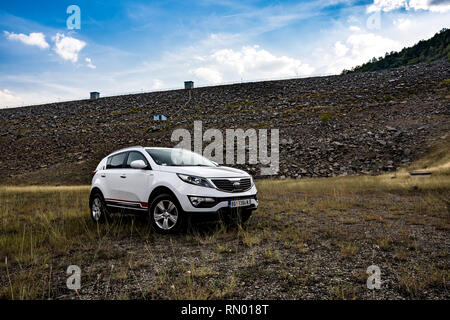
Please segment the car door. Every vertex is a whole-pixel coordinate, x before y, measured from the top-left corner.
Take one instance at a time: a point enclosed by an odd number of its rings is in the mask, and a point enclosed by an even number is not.
[[[142,153],[138,151],[129,151],[124,167],[121,171],[122,175],[126,178],[122,178],[123,188],[121,191],[121,197],[132,205],[138,204],[140,208],[146,208],[148,204],[147,203],[150,192],[150,187],[152,184],[153,174],[148,161]],[[145,162],[148,167],[145,169],[137,169],[131,168],[131,162],[136,160],[141,160]]]
[[[115,154],[108,158],[106,169],[104,173],[105,177],[103,177],[106,181],[107,188],[106,189],[105,200],[108,202],[112,201],[115,202],[122,200],[122,191],[124,187],[124,181],[122,169],[123,171],[125,163],[128,152],[121,152],[123,153]]]

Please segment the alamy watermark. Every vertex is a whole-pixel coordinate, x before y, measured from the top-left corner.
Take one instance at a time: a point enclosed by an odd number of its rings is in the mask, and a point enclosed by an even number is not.
[[[225,129],[225,146],[224,143],[224,137],[221,130],[212,128],[208,129],[203,133],[203,128],[202,121],[194,121],[194,136],[192,141],[191,133],[186,129],[177,129],[173,131],[171,138],[171,142],[180,142],[174,147],[191,151],[193,141],[193,151],[219,164],[228,164],[228,165],[248,163],[254,165],[259,163],[265,166],[260,169],[260,175],[276,175],[279,170],[279,129],[270,129],[270,156],[268,148],[269,133],[267,129],[248,129],[244,131],[243,129]],[[203,149],[203,141],[210,143]],[[246,162],[246,156],[248,152],[248,162]],[[224,145],[225,147],[225,160],[224,157]]]
[[[69,275],[66,282],[67,288],[71,290],[76,290],[74,291],[80,290],[81,286],[81,269],[79,266],[75,265],[70,265],[67,269],[66,273]]]
[[[366,21],[366,25],[367,29],[372,30],[380,30],[381,28],[381,11],[376,11],[368,17]]]
[[[376,265],[372,265],[367,268],[366,272],[369,276],[366,283],[367,284],[367,288],[371,290],[376,289],[380,289],[381,287],[381,272],[380,268]]]
[[[81,10],[79,6],[75,5],[69,5],[67,8],[66,13],[71,15],[67,18],[66,22],[67,28],[70,30],[77,29],[81,29]]]

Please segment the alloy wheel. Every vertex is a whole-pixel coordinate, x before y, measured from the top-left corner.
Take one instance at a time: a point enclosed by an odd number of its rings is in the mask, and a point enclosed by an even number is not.
[[[95,221],[99,221],[101,217],[102,213],[102,204],[100,199],[98,198],[100,197],[95,197],[92,204],[92,216]]]
[[[160,229],[165,230],[169,230],[173,228],[176,224],[178,219],[178,211],[175,204],[170,200],[166,199],[159,201],[157,205],[155,206],[153,214],[154,220],[156,224]]]

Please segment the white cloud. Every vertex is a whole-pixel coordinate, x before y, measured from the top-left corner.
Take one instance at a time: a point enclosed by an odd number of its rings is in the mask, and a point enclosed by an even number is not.
[[[405,8],[409,8],[408,1],[409,0],[374,0],[373,4],[369,6],[368,5],[367,12],[383,11],[388,12],[386,11],[391,11],[396,9]]]
[[[411,20],[406,18],[400,18],[394,21],[394,25],[396,25],[399,30],[405,31],[411,28],[413,24]]]
[[[450,5],[449,1],[443,0],[374,0],[373,4],[367,7],[367,12],[371,12],[382,11],[386,12],[398,9],[415,10],[425,10],[435,12],[445,12],[450,10]]]
[[[85,58],[86,63],[87,61],[87,67],[92,68],[90,69],[95,69],[96,67],[97,66],[93,65],[91,59],[87,57],[88,58]]]
[[[209,83],[219,83],[225,81],[235,81],[240,79],[251,80],[286,77],[311,74],[315,69],[297,59],[286,56],[277,56],[263,49],[256,45],[252,46],[243,46],[240,50],[224,49],[217,50],[212,53],[197,60],[204,64],[190,70],[190,72],[199,78]]]
[[[348,51],[349,49],[343,44],[339,41],[337,41],[334,46],[335,51],[336,55],[340,57],[345,55]]]
[[[223,78],[221,72],[217,71],[214,67],[200,67],[189,71],[197,77],[208,82],[208,83],[212,83],[215,84],[223,82]]]
[[[409,3],[410,7],[414,9],[415,10],[428,10],[434,12],[445,12],[450,11],[450,2],[447,0],[410,0]]]
[[[78,55],[80,51],[84,48],[86,44],[85,42],[69,36],[65,36],[65,35],[61,33],[57,33],[52,39],[54,41],[55,45],[53,49],[57,54],[65,60],[68,60],[74,63],[78,61]],[[32,46],[36,46],[42,49],[49,48],[49,45],[45,39],[45,34],[38,32],[33,32],[28,35],[20,33],[21,34],[5,31],[3,32],[8,40],[19,41],[25,44]],[[86,58],[87,66],[92,69],[96,69],[96,66],[92,64],[91,58]]]
[[[383,56],[384,53],[401,49],[402,47],[400,43],[394,40],[378,35],[371,33],[365,33],[363,34],[355,34],[349,36],[346,42],[351,48],[351,56],[356,60],[368,60],[373,57]]]
[[[79,70],[76,77],[67,77],[66,73],[48,73],[46,72],[38,74],[20,74],[8,75],[0,74],[0,83],[6,83],[11,85],[4,86],[10,89],[0,90],[0,108],[5,107],[15,107],[23,105],[30,105],[53,102],[65,101],[77,99],[84,99],[89,97],[89,93],[93,88],[97,89],[95,85],[97,84],[95,80],[88,82],[93,78],[90,74]]]
[[[310,56],[304,56],[303,62],[308,63],[316,69],[315,73],[322,74],[333,74],[340,73],[344,69],[349,69],[367,62],[374,57],[384,56],[386,52],[397,51],[414,45],[421,40],[429,39],[443,28],[448,26],[448,21],[450,21],[450,12],[438,12],[427,11],[417,12],[413,10],[384,12],[380,14],[382,16],[380,28],[375,30],[367,28],[363,18],[358,22],[354,19],[347,19],[344,23],[340,22],[336,22],[333,27],[334,31],[332,35],[323,35]],[[344,55],[342,54],[345,50],[344,46],[349,49]]]
[[[4,90],[0,90],[0,107],[4,107],[14,105],[19,105],[21,102],[22,104],[22,99],[14,94],[14,93],[7,89],[2,89]]]
[[[38,48],[45,49],[49,47],[49,45],[45,39],[45,35],[42,33],[38,33],[34,32],[29,34],[30,35],[22,34],[23,33],[17,34],[12,32],[4,31],[4,33],[6,36],[8,40],[20,41],[21,42],[28,45],[35,46],[40,47]]]
[[[64,34],[58,33],[53,38],[55,44],[54,51],[61,57],[65,60],[68,60],[74,63],[78,61],[78,56],[79,52],[83,49],[86,44],[85,42],[69,36],[65,36]]]
[[[157,79],[153,80],[153,83],[151,87],[152,90],[158,90],[163,88],[164,86],[164,85],[163,81],[159,80],[160,79]]]
[[[334,42],[333,51],[330,51],[322,49],[317,49],[314,54],[317,62],[317,69],[326,74],[334,74],[339,73],[344,69],[348,69],[366,62],[375,57],[383,56],[387,52],[398,50],[402,48],[402,44],[399,42],[383,36],[372,33],[367,33],[362,33],[352,34],[347,37],[343,44],[341,41]]]

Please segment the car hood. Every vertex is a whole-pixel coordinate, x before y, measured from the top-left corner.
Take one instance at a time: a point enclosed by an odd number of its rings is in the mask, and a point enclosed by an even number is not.
[[[196,176],[208,178],[225,178],[246,177],[251,176],[247,172],[237,169],[229,167],[222,166],[216,167],[189,166],[159,166],[159,171],[178,173]]]

